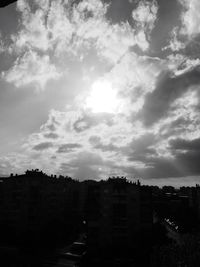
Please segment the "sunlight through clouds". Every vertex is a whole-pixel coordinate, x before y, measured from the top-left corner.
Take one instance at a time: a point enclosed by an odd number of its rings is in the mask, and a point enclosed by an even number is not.
[[[170,8],[175,8],[172,13],[165,13],[166,3],[160,0],[140,1],[120,1],[82,0],[78,1],[68,0],[36,0],[32,1],[18,0],[14,13],[18,17],[16,31],[7,35],[0,24],[0,85],[3,89],[0,93],[0,117],[3,129],[8,129],[22,139],[14,154],[10,153],[12,145],[6,148],[8,152],[0,160],[0,172],[4,173],[8,170],[16,171],[28,168],[41,168],[45,171],[61,174],[68,174],[83,179],[93,176],[94,179],[106,178],[108,173],[122,173],[128,177],[141,176],[145,179],[175,177],[181,177],[185,175],[199,175],[198,170],[188,161],[192,156],[195,167],[198,161],[198,151],[189,149],[200,138],[199,127],[199,87],[200,83],[199,68],[200,59],[198,42],[200,35],[197,13],[199,6],[196,0],[192,0],[189,6],[185,0],[179,0],[179,10],[177,3],[170,1]],[[14,142],[14,134],[5,137],[2,130],[2,145]],[[180,153],[181,149],[176,149],[177,144],[184,147],[185,155]],[[7,117],[12,119],[9,127]],[[12,159],[19,154],[18,161]],[[21,120],[27,114],[27,120]],[[18,115],[19,123],[15,123]],[[30,117],[29,109],[32,113]]]
[[[116,89],[113,89],[111,83],[107,81],[99,81],[101,80],[94,82],[93,86],[92,84],[92,89],[90,94],[86,100],[86,108],[92,109],[90,110],[93,112],[102,112],[115,113],[118,111],[119,107],[119,99],[117,99],[117,94]]]

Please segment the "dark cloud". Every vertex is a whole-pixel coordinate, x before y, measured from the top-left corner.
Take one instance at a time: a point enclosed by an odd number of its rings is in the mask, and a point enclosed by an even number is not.
[[[58,134],[50,132],[51,133],[44,134],[44,137],[51,139],[57,139],[59,137]]]
[[[174,158],[170,159],[171,160],[163,158],[161,162],[160,159],[153,159],[154,172],[155,172],[156,177],[169,177],[179,177],[200,175],[200,166],[199,162],[200,154],[200,139],[195,139],[190,141],[181,139],[177,139],[175,140],[171,140],[170,143],[170,148]],[[152,172],[150,170],[149,174],[150,176]],[[163,174],[162,174],[161,173],[163,169]]]
[[[46,129],[50,130],[51,131],[56,131],[56,128],[54,124],[53,123],[49,123],[46,125]]]
[[[101,138],[99,136],[93,135],[95,136],[91,136],[89,139],[90,144],[91,144],[95,147],[97,145],[101,142]]]
[[[45,150],[49,148],[53,147],[53,143],[51,142],[44,142],[40,143],[34,146],[33,149],[38,151]]]
[[[175,158],[175,162],[179,167],[180,165],[185,175],[200,175],[200,166],[199,162],[200,154],[200,138],[198,138],[191,140],[186,140],[179,138],[170,141],[170,147],[171,151]]]
[[[73,143],[67,143],[69,144],[64,144],[60,146],[59,147],[57,151],[57,153],[68,153],[73,151],[77,149],[83,147],[79,144]]]
[[[139,173],[145,178],[158,178],[177,177],[181,177],[185,176],[183,170],[175,160],[171,158],[159,157],[154,157],[150,159],[149,160],[146,164],[147,164],[147,167],[141,170],[140,171]]]
[[[121,166],[120,168],[129,176],[134,177],[138,177],[146,179],[151,179],[155,178],[160,179],[158,178],[178,177],[183,177],[184,175],[182,171],[175,164],[173,159],[158,157],[153,157],[150,159],[146,160],[145,165],[147,166],[142,168],[138,167],[129,167]]]
[[[127,153],[127,157],[129,161],[137,161],[146,162],[146,160],[150,157],[152,157],[152,155],[157,155],[157,153],[155,149],[154,148],[144,147],[142,150],[141,148],[138,154],[136,151],[130,152],[132,153]]]
[[[200,156],[200,151],[198,150],[192,150],[185,153],[180,153],[176,155],[176,160],[179,166],[181,166],[182,169],[184,173],[184,176],[200,175],[200,166],[199,162]]]
[[[192,140],[186,140],[178,138],[179,139],[172,139],[169,143],[170,150],[173,156],[169,157],[156,156],[156,154],[150,153],[148,155],[148,148],[146,148],[141,155],[141,157],[135,157],[135,153],[132,158],[130,156],[129,161],[135,162],[140,159],[145,165],[145,167],[140,169],[136,167],[132,168],[128,167],[128,168],[124,167],[124,170],[128,173],[133,173],[134,175],[142,177],[146,179],[157,178],[179,177],[194,176],[200,176],[200,166],[199,162],[200,154],[200,140],[199,138]]]
[[[103,152],[108,151],[118,151],[119,149],[119,148],[111,143],[107,144],[103,144],[100,137],[98,136],[91,136],[89,139],[89,141],[93,147],[93,148],[102,150]]]
[[[143,121],[146,126],[150,126],[158,121],[164,117],[167,116],[170,109],[171,104],[178,98],[182,96],[189,88],[189,87],[200,84],[200,72],[198,68],[183,74],[176,77],[172,77],[172,74],[169,72],[162,73],[159,78],[155,89],[152,93],[147,94],[143,108],[139,115]]]
[[[172,150],[179,150],[194,151],[198,151],[196,152],[200,151],[200,138],[195,139],[191,140],[186,140],[179,138],[178,139],[174,139],[170,141],[170,145]]]
[[[170,123],[161,127],[160,132],[160,137],[161,135],[163,139],[164,138],[171,137],[171,136],[178,135],[188,130],[189,125],[191,124],[191,120],[182,116],[180,116],[180,117],[174,120]]]
[[[125,154],[128,156],[129,161],[140,160],[145,161],[146,157],[148,157],[156,154],[156,152],[154,146],[155,146],[157,141],[155,136],[152,134],[145,134],[143,135],[137,139],[135,139],[129,144],[128,145],[126,149],[124,149]]]

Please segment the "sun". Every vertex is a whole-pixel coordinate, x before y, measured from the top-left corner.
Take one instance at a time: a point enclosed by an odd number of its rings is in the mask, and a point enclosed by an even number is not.
[[[90,94],[86,100],[86,108],[90,109],[92,112],[97,113],[104,112],[109,113],[113,113],[117,112],[119,105],[119,100],[117,97],[117,90],[113,89],[112,85],[110,82],[103,80],[99,80],[95,82],[94,82],[92,86],[92,88]]]

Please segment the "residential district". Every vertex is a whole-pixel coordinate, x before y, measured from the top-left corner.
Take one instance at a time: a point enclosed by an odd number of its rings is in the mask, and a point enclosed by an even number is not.
[[[136,266],[171,266],[190,266],[194,267],[200,265],[200,186],[192,187],[181,187],[177,189],[171,186],[164,186],[160,188],[156,186],[145,186],[140,184],[139,180],[134,181],[121,177],[111,177],[106,180],[97,181],[93,180],[78,181],[66,176],[48,175],[37,169],[28,171],[21,175],[12,175],[0,178],[0,266],[20,266],[24,267],[41,266]]]

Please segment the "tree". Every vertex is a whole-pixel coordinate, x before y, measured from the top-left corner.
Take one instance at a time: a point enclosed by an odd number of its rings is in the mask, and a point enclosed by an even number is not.
[[[1,0],[0,3],[0,8],[2,8],[8,6],[8,5],[13,3],[18,1],[16,0]]]

